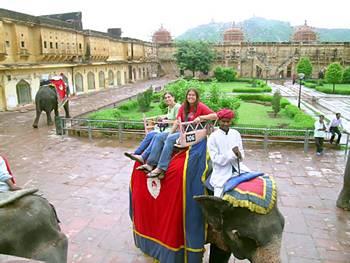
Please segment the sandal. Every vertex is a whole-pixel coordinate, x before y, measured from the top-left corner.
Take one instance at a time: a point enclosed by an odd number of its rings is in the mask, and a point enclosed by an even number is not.
[[[153,169],[153,167],[147,164],[146,164],[139,166],[135,169],[137,170],[151,172]]]
[[[153,178],[158,177],[159,179],[163,179],[165,175],[165,172],[164,171],[156,172],[152,171],[146,175],[148,176],[146,177]]]
[[[142,164],[144,164],[144,161],[141,155],[136,155],[131,153],[125,152],[124,155],[132,160],[136,161]]]

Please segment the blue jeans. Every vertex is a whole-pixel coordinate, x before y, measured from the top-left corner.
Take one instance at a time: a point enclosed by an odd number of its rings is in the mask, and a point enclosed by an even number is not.
[[[153,131],[148,133],[147,133],[145,137],[141,142],[139,146],[134,152],[134,154],[139,155],[141,155],[144,151],[149,145],[151,142],[153,138],[158,132]]]
[[[164,171],[166,171],[170,162],[172,151],[173,153],[174,144],[175,144],[177,139],[180,137],[180,133],[179,132],[175,132],[177,133],[170,134],[167,138],[164,145],[157,167],[163,170]]]
[[[160,139],[164,141],[166,138],[168,134],[168,132],[164,132],[162,133],[158,133],[154,135],[151,141],[147,147],[143,152],[141,155],[144,161],[148,159],[150,155],[153,150],[153,146],[156,140],[159,140],[158,137],[162,137]]]
[[[163,149],[164,143],[167,139],[169,133],[165,132],[161,133],[160,133],[155,136],[154,137],[154,141],[153,139],[152,146],[150,152],[150,154],[147,160],[147,164],[152,165],[150,166],[155,166],[157,165]]]

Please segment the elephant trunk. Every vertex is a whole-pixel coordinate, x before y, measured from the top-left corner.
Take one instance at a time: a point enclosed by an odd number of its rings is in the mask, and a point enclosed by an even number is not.
[[[255,263],[281,263],[280,251],[281,247],[281,236],[275,236],[268,244],[264,246],[258,247],[252,258],[252,262]]]

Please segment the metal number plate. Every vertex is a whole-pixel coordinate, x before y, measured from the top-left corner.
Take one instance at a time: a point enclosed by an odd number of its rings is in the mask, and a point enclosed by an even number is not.
[[[186,143],[195,142],[196,140],[196,136],[193,132],[193,134],[187,134],[186,137]]]

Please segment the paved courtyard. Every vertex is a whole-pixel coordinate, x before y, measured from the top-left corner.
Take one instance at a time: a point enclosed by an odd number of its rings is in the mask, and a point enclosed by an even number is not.
[[[93,139],[92,143],[86,138],[56,136],[53,128],[45,125],[43,115],[37,131],[31,127],[35,111],[22,112],[13,112],[0,113],[0,154],[7,154],[19,184],[26,187],[35,187],[55,205],[64,231],[69,239],[69,249],[68,262],[98,263],[127,262],[153,262],[135,247],[132,238],[132,227],[128,213],[129,182],[133,163],[123,156],[123,152],[133,149],[138,144],[138,140],[130,140],[119,143],[116,138]],[[278,202],[280,209],[286,220],[281,253],[283,263],[350,262],[350,213],[336,208],[335,203],[342,184],[345,163],[344,152],[328,148],[323,157],[317,157],[311,149],[306,155],[301,146],[277,144],[269,146],[267,151],[263,151],[263,145],[258,143],[245,143],[246,155],[246,163],[251,169],[263,171],[275,177],[278,188]],[[146,88],[149,83],[144,83],[117,89],[105,90],[98,94],[75,98],[71,104],[73,116],[78,114],[124,98]],[[230,262],[242,262],[232,258]]]

